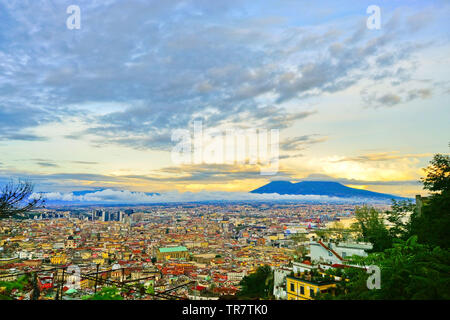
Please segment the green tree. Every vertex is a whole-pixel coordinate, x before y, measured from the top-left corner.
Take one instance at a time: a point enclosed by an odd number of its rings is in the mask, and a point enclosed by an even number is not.
[[[362,266],[377,265],[381,271],[381,289],[368,290],[366,283],[369,275],[362,269],[351,268],[344,271],[344,277],[350,280],[349,282],[343,281],[338,285],[336,296],[322,295],[321,299],[353,300],[358,299],[406,300],[425,299],[450,299],[450,251],[435,247],[431,247],[417,242],[417,236],[413,236],[406,241],[400,240],[395,241],[392,248],[387,249],[383,252],[372,253],[365,257],[353,257],[351,262]]]
[[[15,280],[13,281],[0,281],[0,288],[2,289],[2,293],[0,295],[0,300],[12,300],[11,293],[12,290],[16,289],[20,290],[24,290],[24,288],[30,284],[30,280],[28,275],[22,275]]]
[[[328,230],[324,229],[319,229],[315,231],[316,236],[319,238],[327,238],[330,234],[330,232]]]
[[[116,287],[114,286],[112,287],[103,287],[100,291],[95,294],[89,296],[85,296],[81,299],[86,300],[123,300],[123,298],[120,294],[120,290]]]
[[[246,298],[251,299],[267,299],[272,297],[273,287],[273,273],[271,268],[267,265],[258,268],[255,273],[249,275],[244,277],[240,282],[241,290],[237,294],[237,296]]]
[[[427,173],[426,177],[421,179],[424,185],[424,188],[433,192],[443,193],[446,192],[450,192],[450,156],[440,154],[436,154],[430,162],[430,165],[425,169]]]
[[[357,220],[357,222],[353,224],[353,228],[356,232],[360,234],[361,238],[365,241],[373,244],[372,252],[379,252],[384,250],[392,246],[392,240],[386,227],[384,223],[384,220],[380,211],[372,207],[363,206],[356,208],[355,213],[355,217]]]
[[[411,218],[411,234],[418,235],[419,241],[422,243],[437,246],[444,248],[450,248],[450,236],[449,232],[450,226],[450,195],[447,191],[446,193],[438,194],[431,196],[429,200],[424,205],[421,210],[421,215],[416,211]]]
[[[21,216],[29,212],[30,210],[35,209],[43,205],[44,201],[41,196],[30,198],[33,193],[34,185],[27,181],[20,181],[16,182],[12,181],[5,185],[0,191],[0,219],[3,218]]]
[[[146,290],[146,294],[154,295],[155,293],[153,283],[149,285]]]
[[[397,238],[405,240],[409,238],[410,234],[410,223],[407,215],[412,213],[416,210],[416,205],[409,200],[400,200],[398,201],[393,199],[392,201],[391,208],[385,212],[386,220],[390,222],[391,226],[388,230],[390,237],[393,239]]]
[[[422,180],[424,183],[424,188],[434,193],[425,202],[422,208],[414,213],[411,218],[410,233],[418,235],[419,242],[435,246],[439,246],[443,248],[450,248],[450,233],[449,235],[450,222],[450,156],[436,154],[426,169],[427,175]]]
[[[302,258],[306,255],[307,251],[307,249],[304,243],[309,240],[308,239],[307,236],[303,233],[298,233],[291,235],[290,239],[294,241],[295,247],[295,254],[297,257],[297,259],[301,259]]]

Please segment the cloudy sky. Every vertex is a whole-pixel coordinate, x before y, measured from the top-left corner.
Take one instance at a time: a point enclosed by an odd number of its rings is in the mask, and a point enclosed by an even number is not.
[[[407,196],[422,192],[418,179],[434,153],[447,153],[450,139],[450,5],[448,1],[383,0],[357,1],[244,0],[152,1],[126,0],[50,1],[0,0],[0,184],[11,178],[28,178],[34,182],[38,191],[65,193],[77,190],[107,189],[146,192],[246,192],[273,180],[323,179],[343,182],[348,186]],[[170,139],[175,130],[191,130],[193,120],[201,120],[204,127],[220,130],[249,129],[278,129],[280,133],[280,160],[278,173],[273,176],[261,176],[258,164],[177,164],[172,161],[171,152],[176,143]],[[66,27],[67,6],[77,4],[81,11],[81,28],[71,30]],[[381,8],[381,29],[369,30],[366,25],[368,6],[374,4]]]

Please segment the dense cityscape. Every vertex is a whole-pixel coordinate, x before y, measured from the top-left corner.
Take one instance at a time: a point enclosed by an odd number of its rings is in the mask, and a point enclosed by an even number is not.
[[[131,285],[127,299],[153,299],[162,297],[142,293],[136,288],[152,286],[151,292],[156,293],[169,290],[175,298],[206,299],[217,299],[222,296],[233,296],[240,288],[239,282],[247,275],[252,273],[260,266],[267,265],[279,272],[292,269],[293,262],[301,262],[307,258],[297,251],[298,242],[293,240],[293,236],[300,234],[305,236],[301,245],[307,248],[315,242],[311,239],[317,238],[316,231],[338,222],[348,227],[354,220],[354,205],[248,204],[180,204],[175,205],[123,208],[66,208],[37,210],[32,219],[18,220],[2,220],[0,227],[1,260],[0,277],[4,280],[16,280],[22,273],[41,270],[37,278],[41,299],[54,299],[59,289],[63,299],[75,299],[91,294],[114,281]],[[78,290],[73,290],[61,278],[63,268],[72,265],[79,266],[81,275],[99,274],[97,281],[94,277],[81,279]],[[18,299],[31,298],[26,290],[18,290],[12,293]],[[280,287],[286,280],[282,279],[274,293],[280,298],[286,298],[286,293],[278,293]],[[171,290],[185,283],[188,285]]]

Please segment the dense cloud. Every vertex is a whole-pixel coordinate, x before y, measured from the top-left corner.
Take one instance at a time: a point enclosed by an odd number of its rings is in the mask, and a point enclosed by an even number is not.
[[[342,202],[340,203],[361,201],[361,199],[342,198],[314,195],[292,195],[266,194],[261,194],[238,192],[186,192],[182,193],[178,192],[170,192],[162,194],[158,194],[150,195],[146,193],[107,189],[77,196],[72,193],[47,193],[43,194],[44,198],[51,202],[58,201],[77,203],[105,203],[130,204],[137,203],[141,204],[148,203],[192,202],[211,201],[294,201],[309,202],[313,201],[328,202]],[[31,198],[39,196],[37,194],[33,194]]]
[[[193,119],[202,118],[208,127],[227,126],[247,126],[284,129],[316,112],[313,107],[289,108],[284,104],[301,99],[344,90],[364,79],[403,81],[411,75],[396,65],[400,62],[408,62],[415,51],[420,50],[421,45],[404,41],[402,35],[406,23],[412,19],[414,30],[419,31],[430,21],[428,14],[395,13],[380,32],[370,33],[365,27],[365,19],[357,18],[350,26],[333,24],[296,26],[290,12],[305,8],[303,3],[284,2],[285,12],[272,13],[275,4],[268,3],[256,8],[251,1],[134,1],[79,1],[82,18],[81,30],[69,30],[65,27],[67,3],[31,1],[1,2],[0,7],[2,13],[0,39],[0,140],[44,140],[31,131],[42,124],[75,116],[83,120],[89,128],[85,131],[66,135],[75,140],[87,134],[96,145],[112,143],[140,149],[147,148],[168,150],[171,130],[187,127]],[[401,103],[397,93],[375,97],[378,102],[390,106]],[[406,99],[425,98],[425,89],[408,93]],[[118,107],[114,110],[98,113],[97,107],[112,103]],[[305,12],[302,19],[310,19]]]

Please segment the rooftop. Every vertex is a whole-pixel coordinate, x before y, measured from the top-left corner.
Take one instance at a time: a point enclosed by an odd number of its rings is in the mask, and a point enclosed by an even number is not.
[[[174,252],[187,251],[187,248],[183,246],[177,246],[175,247],[167,247],[159,248],[159,252],[164,253]]]

